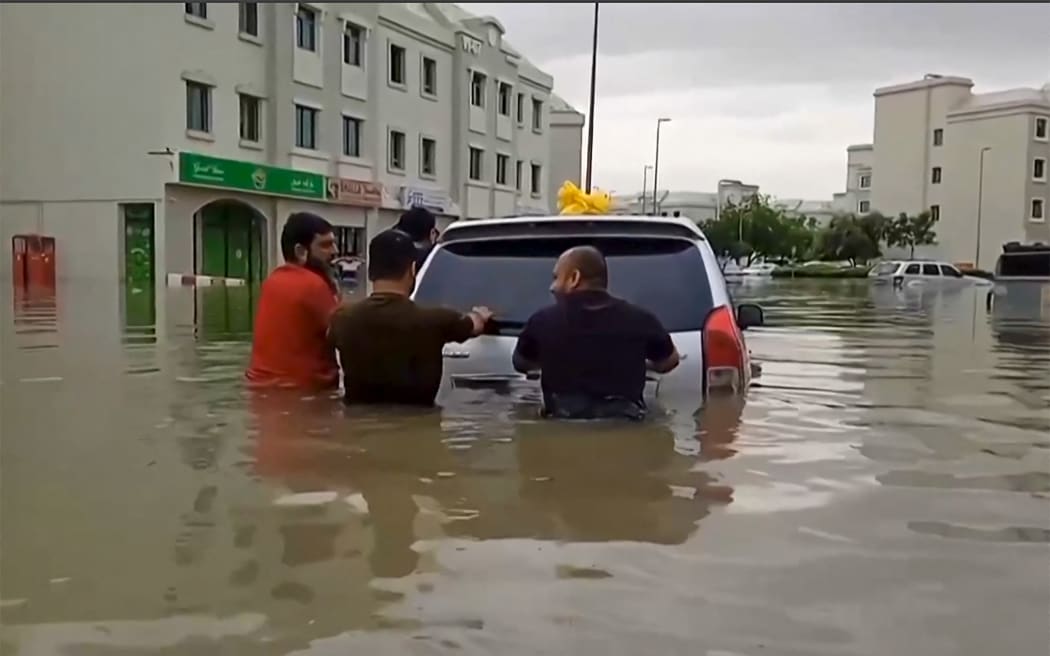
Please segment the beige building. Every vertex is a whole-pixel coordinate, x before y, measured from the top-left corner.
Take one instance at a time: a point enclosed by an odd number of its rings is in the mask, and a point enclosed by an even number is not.
[[[393,224],[403,210],[416,204],[430,208],[444,220],[549,211],[552,79],[504,40],[505,29],[495,18],[475,16],[450,3],[53,3],[0,3],[0,277],[11,276],[12,235],[39,232],[57,239],[58,277],[109,280],[139,276],[162,285],[166,273],[191,273],[257,279],[280,259],[277,242],[285,217],[297,209],[319,213],[336,225],[341,251],[362,252],[368,236]]]
[[[923,80],[876,89],[873,145],[849,148],[847,191],[835,199],[841,209],[856,204],[856,212],[874,211],[893,216],[903,212],[914,214],[927,210],[939,218],[937,246],[924,249],[923,254],[993,269],[1002,244],[1009,241],[1050,243],[1047,210],[1050,151],[1050,85],[982,94],[972,93],[972,79],[928,74]],[[862,180],[871,185],[868,197],[863,196]],[[870,169],[864,162],[870,147]]]
[[[550,212],[557,213],[558,191],[567,180],[581,186],[583,178],[581,157],[583,149],[583,130],[586,120],[585,115],[579,112],[556,94],[552,94],[549,120],[551,133],[550,144],[550,186],[547,196],[550,202]]]
[[[834,195],[832,203],[834,212],[840,214],[866,214],[872,211],[871,206],[872,175],[874,154],[874,148],[872,144],[849,145],[847,152],[846,191]]]

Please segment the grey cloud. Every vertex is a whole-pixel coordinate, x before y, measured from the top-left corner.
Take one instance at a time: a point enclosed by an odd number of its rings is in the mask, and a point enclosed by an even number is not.
[[[913,76],[916,64],[908,65],[909,59],[938,60],[960,72],[967,63],[985,62],[990,68],[1019,67],[1038,79],[1050,76],[1050,3],[1006,4],[817,4],[802,5],[607,3],[601,5],[600,50],[601,57],[672,51],[683,66],[697,69],[689,75],[696,83],[733,85],[736,81],[825,80],[863,79],[880,84],[889,68]],[[541,64],[566,57],[588,56],[590,49],[592,4],[483,4],[470,5],[473,12],[493,14],[507,26],[509,39],[528,56]]]

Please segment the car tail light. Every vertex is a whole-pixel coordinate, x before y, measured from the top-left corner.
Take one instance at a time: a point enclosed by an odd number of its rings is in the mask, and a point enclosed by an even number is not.
[[[741,392],[745,378],[744,366],[745,362],[745,348],[740,330],[729,306],[722,306],[712,311],[706,320],[703,333],[703,342],[705,387],[709,393],[723,391],[735,393]]]

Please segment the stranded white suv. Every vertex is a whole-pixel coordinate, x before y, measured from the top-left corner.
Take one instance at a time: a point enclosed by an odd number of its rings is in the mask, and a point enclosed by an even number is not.
[[[653,312],[670,334],[683,360],[677,369],[663,376],[652,374],[646,388],[647,401],[657,400],[661,404],[695,408],[706,395],[720,391],[743,393],[751,382],[751,363],[742,330],[764,323],[762,308],[751,304],[734,308],[714,253],[700,229],[689,221],[664,217],[597,216],[552,216],[456,222],[445,231],[421,269],[414,299],[424,305],[449,307],[465,311],[476,305],[487,305],[496,313],[489,334],[461,345],[445,347],[445,378],[439,398],[451,387],[517,384],[525,379],[512,368],[512,355],[519,332],[533,312],[554,301],[549,291],[554,263],[559,255],[570,247],[585,244],[596,246],[608,260],[610,292]]]

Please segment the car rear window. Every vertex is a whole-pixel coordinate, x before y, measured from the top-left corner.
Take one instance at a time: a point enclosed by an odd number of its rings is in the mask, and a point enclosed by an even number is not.
[[[440,305],[465,311],[476,305],[486,305],[493,310],[504,332],[513,332],[521,327],[535,311],[554,302],[549,290],[554,265],[559,255],[572,246],[590,244],[602,251],[608,262],[610,293],[652,311],[669,332],[699,330],[713,306],[712,294],[702,256],[694,244],[686,240],[635,238],[559,238],[491,240],[447,244],[435,252],[417,288],[415,300],[424,305]]]

